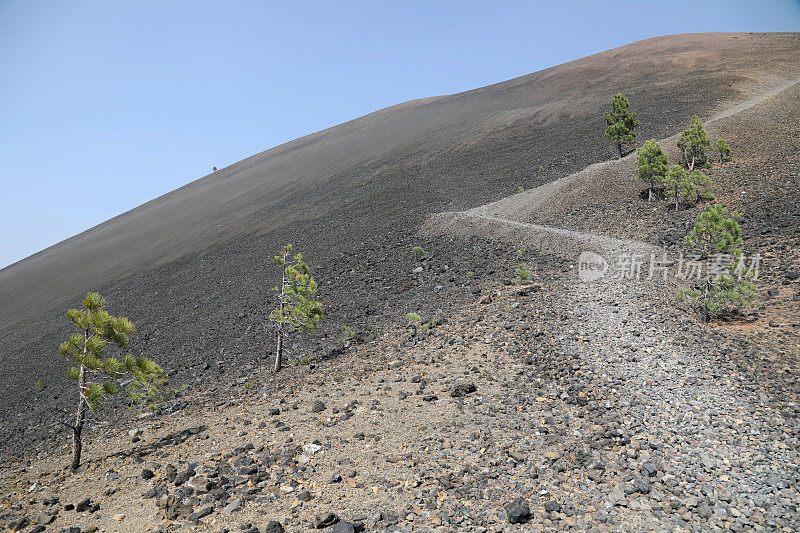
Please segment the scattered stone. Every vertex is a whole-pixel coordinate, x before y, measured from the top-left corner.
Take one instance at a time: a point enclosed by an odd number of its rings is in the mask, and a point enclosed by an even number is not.
[[[551,500],[544,503],[544,510],[549,513],[552,512],[560,512],[562,508],[561,504],[555,500]]]
[[[213,506],[208,506],[195,512],[191,513],[188,517],[189,521],[194,521],[199,520],[211,514],[214,510]]]
[[[513,524],[519,523],[521,524],[526,523],[530,520],[531,516],[529,505],[527,501],[523,498],[518,498],[505,505],[505,509],[509,522]]]
[[[223,512],[230,514],[238,510],[242,507],[243,502],[241,498],[235,498],[228,504],[223,508]]]
[[[355,526],[349,522],[342,521],[337,524],[334,527],[331,531],[331,533],[355,533],[356,531]]]
[[[647,477],[656,477],[658,470],[656,466],[649,462],[643,462],[641,470],[642,474]]]
[[[262,529],[262,533],[284,533],[284,528],[280,522],[275,521],[271,521]]]
[[[323,514],[317,515],[314,518],[314,527],[317,529],[323,529],[332,526],[340,521],[339,516],[332,512],[328,512]]]
[[[455,398],[462,397],[466,395],[477,391],[476,385],[472,382],[461,382],[456,384],[451,388],[450,395]]]
[[[309,443],[302,446],[302,449],[304,453],[310,456],[315,454],[322,450],[322,446],[319,445],[314,443]]]
[[[57,515],[45,512],[41,512],[37,514],[35,521],[37,524],[44,525],[50,524],[56,517]]]
[[[644,494],[650,493],[651,489],[651,485],[649,479],[641,476],[636,476],[633,480],[633,487],[634,491]]]
[[[208,487],[208,480],[201,476],[194,476],[186,482],[186,486],[200,492],[206,492]]]
[[[80,502],[76,505],[75,506],[75,511],[79,513],[89,510],[92,504],[90,498],[86,498]]]
[[[178,473],[175,477],[173,482],[175,486],[180,486],[187,482],[191,477],[193,473],[189,471],[185,471]]]
[[[23,517],[19,519],[12,522],[8,526],[10,531],[21,531],[30,525],[30,521],[27,517]]]

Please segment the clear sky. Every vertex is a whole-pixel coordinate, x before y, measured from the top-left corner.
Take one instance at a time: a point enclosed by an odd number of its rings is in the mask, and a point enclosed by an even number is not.
[[[331,2],[160,0],[150,1],[0,0],[0,268],[197,178],[270,147],[390,105],[415,98],[452,93],[494,83],[645,38],[675,33],[717,31],[800,31],[800,0],[749,0],[644,2],[433,1],[342,1]]]

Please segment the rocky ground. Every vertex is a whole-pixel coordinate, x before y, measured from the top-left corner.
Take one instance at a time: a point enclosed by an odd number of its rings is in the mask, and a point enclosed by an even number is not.
[[[2,471],[5,523],[24,531],[58,531],[71,526],[86,531],[140,531],[184,529],[202,531],[304,531],[318,529],[333,531],[496,531],[568,529],[613,531],[798,530],[798,389],[785,389],[785,373],[797,373],[796,358],[788,367],[760,367],[758,355],[748,356],[747,341],[720,328],[704,328],[674,305],[672,296],[653,283],[579,282],[569,266],[537,270],[533,284],[486,286],[474,303],[450,311],[441,324],[416,334],[394,330],[328,361],[292,367],[275,382],[261,373],[217,401],[195,397],[185,409],[170,416],[142,420],[129,430],[111,429],[92,439],[85,466],[76,475],[64,472],[65,454],[41,457],[24,467],[6,465]],[[771,393],[774,386],[785,390],[781,398]]]

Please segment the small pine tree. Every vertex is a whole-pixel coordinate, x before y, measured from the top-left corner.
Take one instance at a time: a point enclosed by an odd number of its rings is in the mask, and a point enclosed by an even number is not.
[[[667,157],[661,146],[655,139],[647,140],[637,153],[637,174],[638,178],[648,184],[648,201],[652,201],[654,197],[654,186],[659,183],[663,183],[665,177],[667,173],[668,165]]]
[[[275,264],[281,266],[283,271],[280,287],[273,288],[278,294],[278,304],[268,317],[277,325],[277,342],[275,360],[273,370],[276,374],[281,369],[282,363],[284,335],[295,331],[302,330],[309,334],[313,333],[323,318],[323,313],[320,303],[313,298],[318,291],[317,284],[311,274],[307,265],[303,260],[302,254],[298,253],[293,257],[291,256],[292,244],[287,244],[280,255],[274,257]]]
[[[711,179],[705,174],[699,170],[688,172],[678,165],[671,165],[664,179],[665,194],[674,200],[675,209],[678,210],[681,204],[688,205],[694,205],[701,199],[714,199],[714,194],[707,190],[711,184]]]
[[[348,348],[352,340],[355,336],[354,332],[351,327],[344,325],[346,326],[342,326],[342,336],[337,339],[337,342],[342,345],[343,348]]]
[[[526,283],[533,280],[533,275],[530,264],[524,262],[519,264],[518,265],[516,271],[517,276],[515,280],[514,280],[516,284]]]
[[[681,151],[682,165],[691,172],[697,167],[702,168],[706,166],[708,162],[706,153],[710,147],[711,143],[705,132],[701,120],[696,114],[691,120],[690,125],[680,136],[676,144]]]
[[[419,246],[413,246],[412,251],[415,255],[417,259],[421,261],[427,257],[427,253],[424,249]]]
[[[619,159],[623,156],[623,145],[634,145],[635,141],[635,136],[634,129],[639,125],[635,118],[636,113],[627,111],[629,104],[628,99],[621,94],[617,94],[612,100],[610,112],[606,112],[604,116],[607,123],[607,127],[605,134],[617,147]]]
[[[741,213],[730,211],[720,204],[706,206],[699,216],[693,229],[686,238],[688,244],[698,249],[706,256],[715,253],[724,254],[730,258],[730,268],[712,278],[708,276],[705,283],[699,288],[679,290],[678,298],[688,300],[694,305],[701,308],[705,322],[709,321],[711,317],[758,308],[762,306],[757,298],[754,285],[755,273],[747,270],[742,277],[736,278],[730,272],[743,271],[741,227],[738,221],[741,217]]]
[[[415,335],[420,327],[422,321],[422,317],[418,313],[414,312],[410,312],[406,314],[408,326],[407,327],[409,334]]]
[[[755,310],[763,307],[757,296],[754,283],[750,280],[754,279],[754,272],[745,272],[744,278],[738,279],[729,273],[721,274],[716,277],[704,301],[708,316],[713,317]]]
[[[163,371],[157,364],[148,358],[125,355],[121,360],[113,357],[106,357],[105,353],[109,342],[121,350],[127,346],[130,334],[134,331],[134,325],[128,318],[112,316],[104,310],[105,300],[97,293],[91,292],[83,299],[83,309],[69,309],[65,316],[80,330],[58,347],[59,354],[76,364],[67,371],[67,377],[77,384],[79,395],[75,423],[67,426],[72,429],[72,471],[80,466],[82,447],[81,436],[87,409],[94,411],[100,408],[104,397],[112,395],[118,391],[117,381],[123,377],[131,377],[134,383],[145,384],[161,383]],[[93,375],[100,378],[101,382],[89,381]]]
[[[716,147],[719,154],[719,159],[720,163],[730,160],[732,155],[732,150],[725,140],[719,139],[716,144]]]
[[[663,178],[664,192],[667,198],[671,198],[673,201],[675,209],[678,210],[680,203],[680,184],[685,178],[686,171],[679,165],[671,165]]]
[[[739,221],[743,217],[741,213],[728,209],[720,203],[708,205],[698,216],[695,226],[686,238],[688,244],[699,249],[702,254],[707,256],[715,252],[730,254],[734,256],[740,256],[742,252],[740,247],[743,243]]]

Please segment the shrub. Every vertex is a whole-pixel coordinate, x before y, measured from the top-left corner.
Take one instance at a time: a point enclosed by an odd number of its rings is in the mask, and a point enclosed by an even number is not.
[[[417,260],[421,260],[427,257],[427,252],[419,246],[413,246],[412,251],[415,255],[417,259]]]
[[[730,160],[732,156],[732,150],[725,140],[719,139],[716,144],[716,146],[719,156],[720,163]]]
[[[338,343],[345,347],[349,347],[350,341],[354,338],[355,334],[351,328],[346,325],[342,327],[342,332],[343,330],[342,336],[337,339]]]
[[[310,364],[310,360],[308,356],[302,356],[292,359],[290,365],[293,366],[307,365]]]
[[[407,313],[406,317],[409,323],[413,325],[414,324],[420,322],[422,319],[420,315],[414,312],[409,312],[411,313]]]
[[[241,391],[244,392],[248,392],[254,389],[258,383],[258,382],[253,376],[249,376],[241,387]]]
[[[523,262],[518,265],[516,271],[517,277],[516,279],[517,283],[526,282],[530,282],[533,278],[533,274],[528,264]]]

